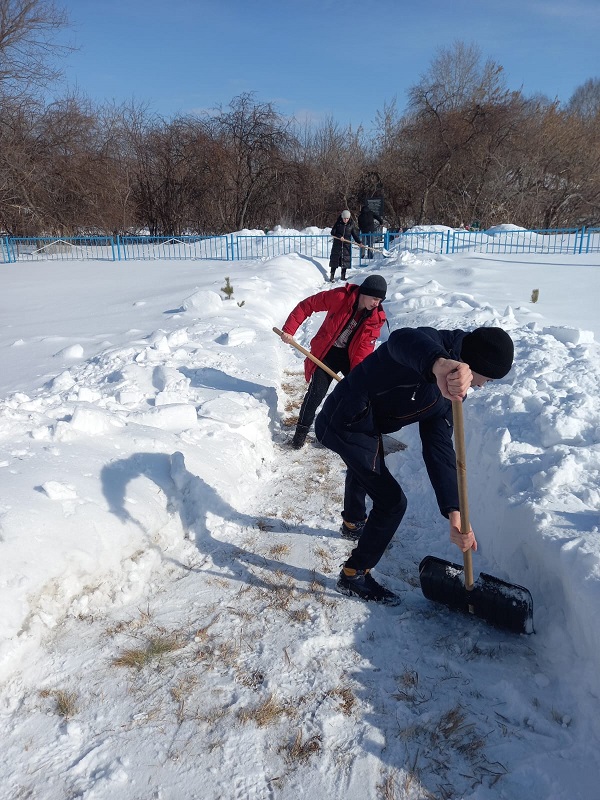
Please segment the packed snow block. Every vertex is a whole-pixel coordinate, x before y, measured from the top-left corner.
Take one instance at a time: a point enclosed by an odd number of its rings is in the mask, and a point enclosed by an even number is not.
[[[74,411],[69,424],[70,428],[92,436],[98,436],[114,430],[117,427],[122,427],[123,423],[118,420],[114,415],[102,409],[92,406],[78,406]]]
[[[88,403],[95,403],[101,399],[101,393],[86,386],[79,386],[74,389],[74,393],[78,401]]]
[[[84,356],[84,351],[83,347],[79,344],[75,344],[62,349],[56,353],[54,357],[59,358],[75,360],[78,359],[82,359]]]
[[[189,340],[188,332],[186,328],[183,328],[175,330],[167,335],[167,342],[170,348],[176,348],[186,344]]]
[[[187,404],[187,398],[183,396],[181,391],[171,391],[167,390],[158,393],[154,399],[155,407],[171,405],[178,405]]]
[[[211,314],[222,313],[223,301],[220,295],[209,290],[199,291],[195,292],[184,300],[182,304],[182,310],[188,312],[192,312],[198,317],[210,316]]]
[[[227,346],[234,347],[239,345],[252,343],[256,337],[256,332],[254,329],[238,327],[233,329],[225,334],[222,338],[222,343]]]
[[[552,336],[556,339],[564,344],[571,344],[576,345],[594,343],[594,333],[592,332],[566,326],[545,326],[542,330],[542,334]]]
[[[72,484],[67,484],[57,481],[46,481],[40,486],[51,500],[67,500],[76,499],[78,495],[75,488]]]
[[[47,388],[57,392],[64,391],[72,388],[75,384],[75,380],[69,370],[66,370],[45,384],[45,388]]]
[[[138,405],[142,403],[145,398],[144,394],[142,392],[132,389],[123,389],[116,393],[115,398],[120,405],[129,406]]]
[[[134,422],[138,424],[169,431],[175,433],[179,433],[197,426],[197,415],[195,407],[189,404],[171,404],[169,405],[162,405],[141,413],[135,414],[129,417],[128,422]]]
[[[222,394],[203,403],[198,410],[199,423],[210,422],[213,428],[215,424],[222,426],[224,438],[227,432],[237,454],[238,462],[242,457],[243,443],[240,436],[252,447],[253,458],[269,460],[272,456],[272,441],[270,436],[265,436],[265,431],[268,430],[269,410],[268,404],[245,392],[231,392]]]

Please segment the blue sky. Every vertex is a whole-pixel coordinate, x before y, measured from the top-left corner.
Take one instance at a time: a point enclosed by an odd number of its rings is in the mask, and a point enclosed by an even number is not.
[[[282,114],[318,122],[330,116],[342,125],[363,125],[369,131],[378,111],[395,98],[400,109],[405,107],[408,88],[427,70],[439,46],[448,48],[458,40],[478,45],[484,58],[491,58],[503,66],[508,87],[567,101],[575,89],[589,78],[600,77],[600,0],[501,0],[497,2],[465,0],[394,0],[334,2],[323,0],[55,0],[67,11],[72,25],[62,38],[79,48],[64,61],[67,82],[99,103],[105,100],[146,102],[151,110],[169,118],[181,113],[199,113],[224,105],[241,92],[256,92],[256,100],[272,102]]]

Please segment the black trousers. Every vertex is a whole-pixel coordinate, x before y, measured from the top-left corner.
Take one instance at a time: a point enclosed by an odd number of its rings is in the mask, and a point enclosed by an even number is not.
[[[311,378],[308,389],[299,412],[298,425],[310,427],[314,420],[318,408],[324,399],[333,378],[318,366]],[[347,348],[332,347],[321,361],[334,372],[341,372],[346,376],[350,370],[350,364]]]
[[[347,470],[345,486],[344,509],[342,515],[345,520],[352,522],[365,520],[366,514],[366,495],[371,498],[373,506],[359,540],[345,566],[361,570],[373,568],[379,561],[401,522],[407,508],[407,499],[401,487],[385,465],[382,447],[380,443],[379,474],[367,469],[349,465],[346,461]]]

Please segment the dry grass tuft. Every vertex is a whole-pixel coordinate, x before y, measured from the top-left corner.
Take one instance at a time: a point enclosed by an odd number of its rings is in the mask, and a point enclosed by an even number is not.
[[[289,554],[291,549],[290,546],[282,543],[272,546],[267,552],[268,556],[274,560],[280,560]]]
[[[267,572],[261,576],[262,586],[253,588],[255,592],[261,600],[265,603],[267,608],[271,608],[280,611],[288,611],[290,605],[296,596],[296,587],[293,578],[281,570],[277,570],[273,575],[273,580]]]
[[[44,698],[52,697],[55,702],[55,711],[62,717],[67,720],[73,717],[78,712],[78,696],[76,692],[72,692],[61,690],[40,690],[39,695]]]
[[[150,624],[152,620],[152,613],[148,604],[147,609],[139,609],[139,616],[135,618],[119,622],[107,628],[105,632],[110,636],[114,636],[120,633],[136,631]]]
[[[349,716],[352,712],[352,710],[356,702],[356,698],[351,688],[347,686],[340,687],[330,690],[326,693],[326,696],[340,698],[339,710],[345,715]]]
[[[185,717],[186,703],[190,694],[198,683],[198,676],[191,674],[181,678],[175,686],[171,687],[170,692],[172,698],[177,706],[177,720],[179,724],[183,724]]]
[[[227,609],[230,613],[238,617],[246,622],[250,622],[256,618],[256,614],[253,612],[248,610],[240,609],[230,606],[228,606]]]
[[[382,782],[376,785],[376,789],[378,793],[378,800],[396,800],[397,797],[395,789],[395,777],[393,773],[385,771],[382,777]]]
[[[204,722],[213,727],[217,722],[226,717],[229,712],[228,708],[221,706],[217,706],[201,714],[196,714],[195,719],[201,722]]]
[[[419,677],[417,672],[413,670],[407,670],[396,679],[400,685],[399,691],[393,694],[392,697],[397,700],[415,705],[419,705],[426,702],[431,699],[431,695],[419,690]]]
[[[329,463],[328,458],[324,453],[319,453],[317,457],[314,459],[311,470],[312,474],[318,476],[322,478],[328,476],[330,472],[330,467]]]
[[[465,726],[466,715],[460,707],[456,706],[443,714],[436,727],[437,734],[447,740],[461,738],[466,729],[472,726]]]
[[[265,727],[277,721],[281,716],[290,715],[291,711],[290,706],[279,702],[274,695],[270,695],[267,699],[255,707],[242,709],[238,713],[238,718],[242,723],[253,722],[259,727]]]
[[[305,763],[313,755],[320,753],[322,738],[320,735],[315,735],[303,742],[302,732],[298,731],[293,741],[279,748],[279,752],[283,753],[285,760],[289,763]]]
[[[337,604],[337,599],[328,596],[326,584],[320,579],[318,579],[314,573],[309,586],[309,591],[322,606],[326,608],[334,608]]]
[[[241,684],[249,688],[257,689],[264,683],[265,677],[263,673],[257,670],[249,673],[246,670],[238,669],[238,677]]]
[[[411,797],[417,797],[421,800],[443,800],[446,795],[443,787],[440,787],[441,795],[436,797],[428,791],[421,783],[417,774],[414,770],[415,764],[404,773],[402,780],[398,780],[399,776],[395,770],[386,770],[382,772],[382,782],[376,785],[378,800],[399,800]],[[450,797],[454,797],[453,793]]]
[[[183,644],[174,636],[169,636],[159,635],[150,638],[147,642],[145,647],[126,649],[117,657],[113,661],[113,665],[123,667],[134,668],[140,670],[152,661],[160,658],[165,655],[181,648]]]
[[[304,623],[310,620],[310,614],[307,608],[300,609],[296,609],[289,612],[289,617],[292,622],[300,623]]]
[[[327,574],[331,573],[334,569],[332,559],[332,553],[328,550],[321,546],[317,546],[314,550],[315,556],[319,559],[319,563],[320,571]]]
[[[194,637],[195,641],[207,641],[209,638],[209,629],[216,623],[219,618],[220,614],[217,614],[213,620],[203,627],[196,630]]]

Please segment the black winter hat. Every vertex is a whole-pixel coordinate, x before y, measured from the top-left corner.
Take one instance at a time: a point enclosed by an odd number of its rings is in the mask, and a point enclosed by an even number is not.
[[[503,378],[510,371],[514,356],[514,344],[508,333],[501,328],[493,327],[480,327],[466,335],[463,340],[461,348],[461,359],[468,364],[472,371],[491,379]]]
[[[384,300],[386,296],[387,288],[387,284],[384,278],[379,275],[369,275],[360,286],[359,293]]]

